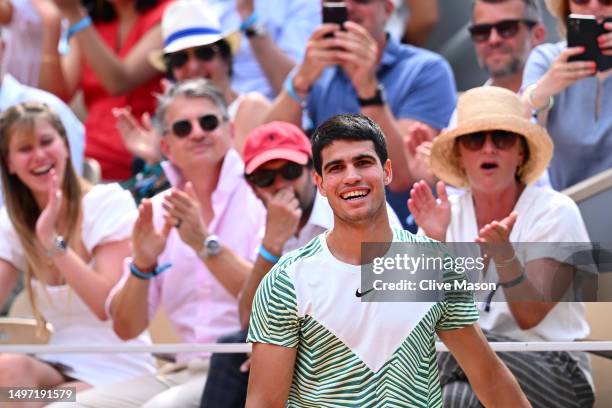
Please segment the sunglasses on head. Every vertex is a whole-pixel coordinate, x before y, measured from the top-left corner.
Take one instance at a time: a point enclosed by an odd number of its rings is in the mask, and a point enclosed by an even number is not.
[[[505,39],[513,37],[518,33],[520,23],[525,23],[529,29],[533,27],[538,23],[534,21],[523,19],[509,19],[507,20],[503,20],[493,24],[480,24],[469,26],[469,31],[472,39],[476,42],[483,42],[489,39],[492,29],[495,29],[499,36]]]
[[[576,5],[585,5],[589,4],[591,0],[572,0],[570,1]],[[612,0],[598,0],[598,3],[602,6],[608,6],[612,5]]]
[[[491,131],[485,131],[464,135],[458,138],[459,143],[465,148],[472,151],[478,151],[484,146],[487,135],[490,135],[492,142],[497,149],[503,150],[507,150],[513,147],[517,141],[519,136],[515,133],[502,130],[495,130]]]
[[[260,188],[265,188],[272,185],[279,174],[286,180],[296,180],[303,174],[304,166],[296,163],[288,163],[279,169],[259,169],[246,176],[247,181]]]
[[[169,69],[177,69],[182,67],[186,64],[189,59],[189,52],[186,50],[181,50],[175,52],[164,54],[164,62]],[[193,53],[196,58],[201,61],[206,62],[213,60],[217,53],[217,47],[208,45],[194,48]]]
[[[189,136],[192,133],[193,129],[192,121],[185,119],[175,121],[171,126],[170,129],[177,137],[182,138]],[[217,116],[213,114],[207,114],[197,118],[199,125],[203,131],[213,131],[218,128],[219,124],[221,123],[221,119]]]

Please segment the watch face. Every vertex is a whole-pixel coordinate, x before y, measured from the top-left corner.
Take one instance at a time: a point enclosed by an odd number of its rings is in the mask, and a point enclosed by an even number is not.
[[[57,249],[61,251],[65,251],[67,248],[67,243],[65,239],[61,236],[59,236],[59,235],[55,237],[55,245]]]
[[[250,38],[253,37],[259,37],[263,36],[267,34],[267,32],[264,26],[256,23],[252,26],[246,29],[245,32],[246,37]]]
[[[206,251],[208,255],[216,255],[220,253],[221,247],[220,243],[216,237],[214,237],[210,236],[208,240],[207,238],[206,247]]]

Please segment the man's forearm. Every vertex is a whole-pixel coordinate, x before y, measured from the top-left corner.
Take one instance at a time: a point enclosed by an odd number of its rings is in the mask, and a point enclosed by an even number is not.
[[[269,35],[264,35],[259,37],[254,37],[249,39],[251,48],[275,95],[277,95],[281,92],[284,80],[288,74],[295,65],[295,61],[285,54],[285,52],[278,47]]]
[[[254,264],[253,269],[246,281],[244,288],[239,296],[239,316],[242,329],[248,327],[252,306],[253,299],[260,283],[264,276],[269,272],[273,265],[272,263],[266,260],[259,254]]]
[[[487,407],[512,408],[531,407],[531,405],[525,396],[514,376],[496,355],[496,364],[491,369],[490,374],[481,378],[485,381],[475,381],[470,377],[470,383],[480,402]]]
[[[140,279],[130,276],[121,290],[114,296],[111,306],[111,313],[113,320],[113,328],[115,332],[121,339],[126,340],[136,337],[148,327],[149,322],[149,318],[148,314],[149,310],[148,300],[149,286],[149,281]]]
[[[245,260],[236,254],[229,248],[223,246],[221,251],[218,255],[206,257],[202,259],[208,269],[213,275],[230,294],[237,298],[247,279],[253,267],[253,264]]]
[[[406,3],[410,11],[410,15],[405,27],[403,42],[419,46],[424,44],[439,20],[438,0],[431,0],[427,1],[417,0],[405,0]]]
[[[274,121],[282,121],[292,123],[299,127],[302,125],[302,108],[299,103],[292,98],[286,90],[282,90],[278,97],[274,100],[273,104],[266,117],[265,122],[268,123]]]

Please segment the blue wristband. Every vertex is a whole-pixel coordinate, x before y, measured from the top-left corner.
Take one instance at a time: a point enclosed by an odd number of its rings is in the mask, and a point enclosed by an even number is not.
[[[296,101],[302,108],[306,108],[306,101],[299,96],[295,90],[293,83],[293,80],[295,75],[295,71],[291,71],[287,76],[284,83],[284,87],[292,99]]]
[[[132,275],[139,279],[144,280],[149,280],[154,277],[162,273],[166,270],[171,267],[171,263],[167,263],[157,267],[150,273],[146,273],[141,271],[137,268],[133,262],[130,265],[130,271]]]
[[[255,10],[249,17],[240,24],[239,29],[242,33],[243,32],[252,26],[257,22],[259,18],[258,14]]]
[[[92,25],[92,20],[90,16],[88,15],[79,21],[68,28],[67,33],[66,35],[68,40],[79,32],[83,30]]]
[[[276,264],[280,259],[281,258],[272,254],[267,250],[265,248],[262,244],[259,249],[259,255],[267,261],[273,264]]]

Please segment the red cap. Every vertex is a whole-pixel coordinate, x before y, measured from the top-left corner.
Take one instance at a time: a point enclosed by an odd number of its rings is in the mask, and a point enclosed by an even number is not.
[[[258,167],[271,160],[280,159],[288,160],[305,166],[312,154],[310,141],[300,128],[290,123],[276,121],[257,127],[246,136],[243,155],[246,174],[250,174],[255,171]]]

